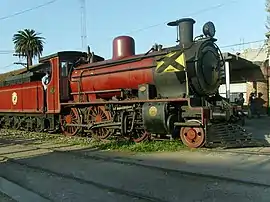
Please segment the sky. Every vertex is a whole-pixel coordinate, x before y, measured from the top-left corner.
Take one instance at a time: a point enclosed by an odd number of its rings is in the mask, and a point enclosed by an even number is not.
[[[194,36],[202,34],[203,23],[211,21],[215,24],[217,43],[220,47],[247,42],[261,40],[265,39],[265,34],[266,30],[265,25],[266,18],[265,5],[265,0],[184,0],[172,0],[168,1],[160,0],[86,0],[86,14],[87,42],[95,53],[107,59],[112,58],[112,39],[120,35],[130,35],[135,39],[136,49],[136,53],[143,53],[148,51],[154,43],[162,44],[165,47],[175,45],[176,35],[176,29],[166,25],[167,22],[176,20],[185,17],[191,17],[197,22],[194,26]],[[40,8],[31,10],[18,15],[11,16],[18,12],[30,9],[51,1],[53,0],[0,0],[0,73],[22,68],[20,65],[12,64],[20,60],[11,53],[14,48],[12,40],[13,34],[20,30],[27,28],[40,32],[42,36],[46,38],[44,46],[43,56],[65,50],[82,50],[81,35],[81,0],[57,0],[52,3]],[[234,52],[243,48],[248,48],[252,46],[261,46],[257,43],[241,46],[234,46],[222,49],[222,51]]]

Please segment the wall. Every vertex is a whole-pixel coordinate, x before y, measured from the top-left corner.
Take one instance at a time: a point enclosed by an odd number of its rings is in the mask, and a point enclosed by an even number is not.
[[[266,65],[267,63],[265,63],[265,62],[261,64],[261,71],[264,76],[265,80],[253,81],[247,82],[247,96],[249,96],[252,91],[253,93],[255,89],[257,93],[261,92],[263,94],[262,98],[265,102],[264,107],[264,111],[266,114],[269,110],[269,81],[268,83],[269,78],[268,68]]]
[[[244,104],[247,104],[248,99],[246,99],[247,86],[246,83],[234,83],[236,84],[231,84],[230,87],[230,101],[233,102],[235,101],[233,100],[239,96],[239,93],[243,93],[244,94],[245,102]],[[222,84],[219,89],[219,92],[221,96],[226,97],[226,88],[225,84]]]
[[[269,67],[267,57],[267,46],[263,46],[262,48],[252,49],[247,49],[240,54],[240,57],[244,58],[255,63],[262,63],[261,66],[261,71],[265,77],[265,81],[249,82],[247,82],[247,94],[246,92],[247,99],[252,91],[256,89],[258,94],[258,92],[264,93],[262,98],[267,102],[264,105],[265,109],[265,113],[267,110],[270,115],[270,107],[269,109],[270,103],[269,105],[270,99],[269,101],[270,93],[269,91],[270,87],[270,79],[268,75],[270,75]]]
[[[257,91],[257,95],[260,91],[263,95],[262,98],[265,102],[266,103],[262,106],[264,107],[263,113],[265,113],[265,114],[269,111],[268,108],[269,104],[267,103],[269,103],[268,82],[266,81],[262,82],[247,82],[247,100],[251,92],[254,92],[255,89]],[[252,85],[253,83],[254,87],[253,89]]]
[[[270,79],[268,75],[270,75],[270,71],[268,67],[267,63],[262,63],[260,69],[253,69],[237,71],[231,72],[231,80],[238,81],[239,79],[239,83],[235,83],[230,85],[230,101],[233,102],[236,97],[238,97],[239,93],[243,93],[244,95],[245,101],[244,105],[247,105],[249,99],[250,93],[256,91],[257,93],[261,92],[263,94],[262,98],[265,100],[264,109],[265,114],[268,110],[270,115],[269,101],[270,93],[269,91],[270,87],[270,82],[268,82],[268,80],[270,81]],[[219,89],[219,93],[224,97],[226,97],[226,87],[224,83],[223,85],[221,85]],[[250,81],[240,81],[241,76],[249,80]]]

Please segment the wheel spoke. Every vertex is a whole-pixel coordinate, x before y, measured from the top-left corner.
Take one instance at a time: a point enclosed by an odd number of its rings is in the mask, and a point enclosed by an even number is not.
[[[142,129],[143,130],[135,130],[135,131],[132,138],[134,142],[138,143],[143,141],[149,138],[150,137],[150,133],[149,133]]]
[[[67,126],[67,124],[80,124],[81,122],[81,121],[78,110],[75,108],[70,108],[72,109],[67,109],[67,113],[66,114],[61,116],[60,118],[61,122],[61,128],[63,132],[66,136],[73,136],[79,133],[81,127],[77,126]]]
[[[86,120],[87,124],[92,124],[96,122],[100,122],[107,121],[111,119],[110,113],[105,110],[104,106],[92,106],[87,109]],[[113,134],[113,130],[105,128],[95,128],[97,129],[92,129],[92,135],[93,135],[99,139],[105,139],[112,135]]]

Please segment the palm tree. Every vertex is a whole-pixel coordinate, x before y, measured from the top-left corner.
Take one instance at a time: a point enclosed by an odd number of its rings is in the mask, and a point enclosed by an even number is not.
[[[38,36],[41,34],[34,31],[36,30],[30,29],[19,30],[16,34],[13,35],[13,42],[15,46],[15,52],[20,55],[18,56],[26,57],[27,59],[27,70],[29,70],[29,66],[33,65],[32,60],[33,58],[37,57],[39,58],[43,51],[44,37]]]

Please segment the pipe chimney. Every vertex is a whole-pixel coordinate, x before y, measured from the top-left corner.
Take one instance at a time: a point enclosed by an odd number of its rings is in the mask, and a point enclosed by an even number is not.
[[[193,29],[195,21],[191,18],[182,18],[184,19],[175,20],[177,21],[170,22],[166,25],[171,26],[177,26],[177,42],[179,42],[179,45],[184,48],[190,45],[193,41]]]

